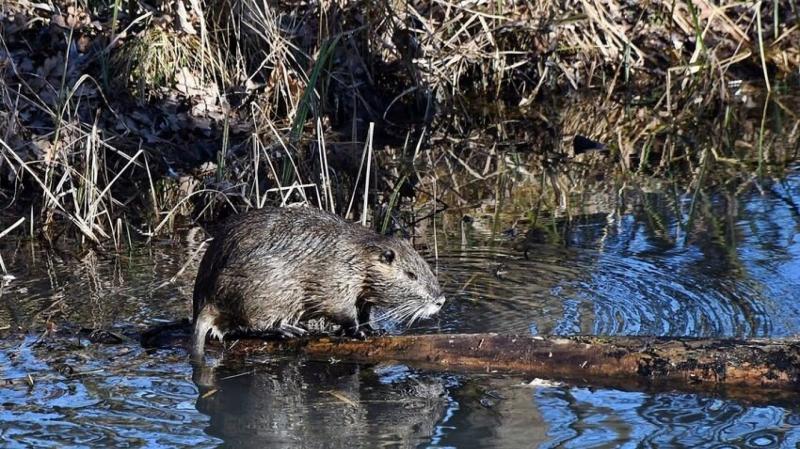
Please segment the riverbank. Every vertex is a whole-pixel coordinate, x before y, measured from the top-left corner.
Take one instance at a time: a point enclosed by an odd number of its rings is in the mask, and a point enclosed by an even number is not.
[[[240,1],[155,3],[116,1],[33,3],[15,0],[1,6],[0,198],[7,214],[0,233],[23,216],[27,222],[10,233],[54,240],[68,234],[105,246],[124,247],[126,241],[170,235],[190,223],[203,223],[242,209],[303,200],[356,219],[366,213],[372,226],[381,230],[408,229],[417,219],[447,207],[463,207],[495,198],[521,176],[541,181],[529,201],[558,214],[586,180],[611,171],[623,178],[639,173],[669,178],[684,177],[692,190],[715,178],[725,180],[777,174],[798,155],[798,119],[791,94],[798,79],[800,37],[797,6],[791,1],[719,7],[707,2],[652,3],[648,8],[612,2],[541,2],[536,5],[432,2],[303,4]]]

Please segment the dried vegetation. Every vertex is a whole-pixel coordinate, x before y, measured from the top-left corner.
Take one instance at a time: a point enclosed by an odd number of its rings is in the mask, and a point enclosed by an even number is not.
[[[86,241],[122,246],[134,239],[172,232],[187,220],[204,220],[245,208],[301,201],[372,222],[376,228],[391,229],[401,203],[424,215],[448,206],[469,208],[489,196],[498,210],[500,196],[525,179],[531,186],[528,207],[560,209],[602,167],[625,177],[640,175],[689,176],[688,189],[699,189],[716,166],[757,175],[780,169],[798,155],[798,112],[787,93],[800,77],[800,35],[796,2],[622,1],[338,1],[304,2],[241,0],[112,1],[8,0],[0,4],[0,200],[11,224],[50,239],[75,230]]]

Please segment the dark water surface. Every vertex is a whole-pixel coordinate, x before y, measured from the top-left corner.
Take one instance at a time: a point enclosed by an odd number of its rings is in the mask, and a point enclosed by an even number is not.
[[[800,404],[750,404],[698,394],[630,392],[546,384],[522,377],[449,375],[420,371],[398,364],[369,366],[278,357],[222,362],[212,374],[194,373],[181,349],[146,352],[134,342],[96,345],[81,337],[56,341],[40,337],[45,325],[108,328],[121,334],[132,325],[139,327],[189,315],[194,263],[169,283],[198,246],[192,241],[142,247],[122,256],[49,252],[25,242],[3,242],[2,256],[16,279],[7,282],[0,298],[0,329],[11,336],[27,329],[26,337],[0,339],[0,447],[496,447],[717,447],[800,447]],[[573,216],[573,221],[543,219],[544,231],[521,223],[494,236],[480,215],[440,235],[438,268],[450,300],[437,320],[419,323],[414,332],[505,332],[543,334],[587,334],[768,337],[786,337],[800,334],[800,173],[795,172],[779,181],[760,182],[733,194],[724,190],[707,194],[697,205],[691,231],[686,225],[692,196],[632,189],[618,196],[611,205]]]

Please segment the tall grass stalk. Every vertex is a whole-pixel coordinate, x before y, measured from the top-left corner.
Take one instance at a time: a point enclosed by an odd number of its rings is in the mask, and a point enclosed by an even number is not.
[[[221,148],[217,155],[217,180],[220,181],[225,178],[225,172],[227,160],[227,156],[230,143],[229,139],[230,137],[230,122],[227,115],[223,120],[223,132]]]
[[[29,236],[31,241],[33,241],[35,233],[34,232],[34,213],[33,206],[30,207],[30,211]]]
[[[760,59],[766,88],[768,93],[771,92],[771,85],[767,69],[763,38],[763,31],[761,15],[761,9],[762,1],[759,1],[754,5],[756,17],[757,31]],[[774,4],[774,8],[777,9],[777,4]]]
[[[16,228],[23,224],[26,219],[25,217],[21,217],[15,222],[4,230],[0,231],[0,239],[1,239],[10,233]]]
[[[333,39],[324,43],[321,47],[316,61],[307,82],[306,88],[298,104],[297,111],[292,127],[291,135],[295,138],[299,138],[309,113],[315,103],[317,94],[316,87],[322,72],[327,65],[331,56],[332,56],[340,38],[338,35]]]
[[[153,220],[158,220],[160,207],[158,201],[155,187],[149,164],[149,160],[147,158],[147,154],[143,152],[144,163],[149,185],[153,211]]]
[[[213,238],[209,238],[200,243],[192,252],[191,254],[177,272],[173,276],[156,287],[155,289],[159,289],[165,286],[170,284],[174,284],[177,280],[185,271],[192,263],[195,260],[202,250],[204,250],[208,244],[213,240]]]
[[[353,184],[353,189],[349,203],[346,211],[344,215],[345,218],[350,219],[351,217],[351,213],[354,202],[357,195],[357,187],[361,177],[366,159],[369,151],[369,146],[365,143],[362,153],[359,167],[357,175],[354,183]]]
[[[277,190],[272,191],[277,191],[281,198],[281,204],[285,204],[288,198],[283,194],[284,190],[281,182],[281,178],[279,177],[271,158],[261,142],[260,142],[255,135],[253,138],[256,145],[260,148],[261,152],[263,152],[271,173],[278,187]],[[264,198],[258,207],[263,207],[265,203],[267,197],[265,194]]]
[[[697,206],[698,199],[703,186],[704,179],[706,175],[710,151],[703,151],[702,160],[700,171],[694,182],[695,186],[690,204],[686,225],[686,231],[684,237],[684,245],[687,245],[692,229]]]
[[[758,141],[757,145],[758,149],[758,165],[757,172],[759,177],[763,177],[764,161],[764,139],[765,127],[768,109],[770,101],[770,97],[771,93],[769,91],[765,98],[762,113],[759,130]]]
[[[412,163],[416,163],[421,148],[426,135],[427,129],[427,127],[423,127],[421,132],[417,143],[415,147],[414,154],[412,158]]]
[[[53,142],[56,146],[61,143],[60,134],[62,128],[61,124],[64,122],[64,115],[67,109],[68,104],[67,91],[67,78],[69,73],[70,51],[72,47],[74,28],[70,28],[69,34],[66,40],[66,50],[64,56],[63,70],[61,75],[57,112],[58,114],[55,118],[55,126]]]
[[[386,209],[383,222],[380,231],[385,234],[389,228],[391,221],[392,212],[395,207],[397,202],[399,198],[400,191],[403,185],[407,179],[409,175],[403,175],[395,186],[390,196],[389,202]]]
[[[433,232],[434,250],[435,270],[438,275],[438,259],[439,261],[437,223],[436,219],[438,206],[438,176],[434,170],[432,178],[433,205],[432,216],[431,215]],[[427,155],[430,166],[433,167],[434,165],[429,152],[427,152]]]
[[[331,180],[324,135],[321,119],[317,118],[316,125],[318,148],[321,169],[320,174],[322,185],[322,192],[327,208],[330,212],[335,212],[335,205],[332,190]],[[322,204],[318,205],[322,208]]]
[[[284,139],[280,135],[271,120],[267,122],[271,130],[283,149],[288,159],[294,174],[296,178],[296,182],[302,184],[303,182],[298,168],[289,150],[286,145]],[[308,201],[304,191],[301,189],[300,191],[304,201]]]
[[[373,143],[374,123],[370,121],[365,145],[367,149],[367,159],[365,180],[364,189],[364,196],[361,221],[362,226],[366,227],[369,208],[368,202],[371,170],[373,147]]]
[[[260,154],[259,145],[260,143],[254,135],[251,139],[252,147],[253,175],[253,189],[256,201],[256,208],[263,208],[264,206],[261,196],[259,180],[260,164]]]

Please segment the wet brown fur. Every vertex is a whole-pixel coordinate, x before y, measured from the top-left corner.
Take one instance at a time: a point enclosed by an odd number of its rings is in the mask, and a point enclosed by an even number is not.
[[[357,224],[347,222],[335,215],[308,207],[257,209],[237,216],[224,223],[207,250],[200,265],[194,288],[192,354],[195,359],[202,357],[205,339],[209,331],[219,339],[232,330],[303,332],[297,325],[304,320],[323,317],[341,325],[349,335],[367,329],[371,305],[380,305],[388,309],[392,318],[409,321],[435,313],[444,302],[439,285],[429,266],[406,240],[379,235]]]

